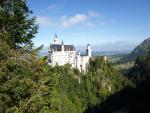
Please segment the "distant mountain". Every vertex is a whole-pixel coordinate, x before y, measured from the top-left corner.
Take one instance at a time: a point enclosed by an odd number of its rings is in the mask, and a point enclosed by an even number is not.
[[[130,52],[141,42],[137,41],[117,41],[115,42],[109,42],[97,44],[92,44],[91,42],[92,51],[97,52],[107,52],[105,51],[110,52],[115,51],[119,52],[120,50],[120,52],[125,51],[130,51]],[[83,45],[79,46],[75,46],[76,50],[78,50],[85,51],[86,47],[86,45],[82,46]]]
[[[131,61],[135,60],[137,57],[142,56],[148,53],[149,51],[150,53],[150,36],[149,38],[145,40],[140,44],[128,55],[121,60],[122,61],[124,62]]]
[[[92,50],[92,54],[93,56],[102,55],[110,56],[111,55],[118,55],[122,54],[126,55],[130,53],[139,43],[139,41],[133,41],[135,42],[129,41],[118,41],[116,42],[110,42],[102,44],[94,44],[96,45],[92,44],[94,45],[91,44]],[[76,49],[76,51],[79,51],[80,49],[81,54],[85,54],[86,50],[86,45],[80,45],[76,46],[74,45]],[[41,49],[43,50],[41,50],[39,55],[42,56],[47,56],[48,54],[48,47],[46,46]]]

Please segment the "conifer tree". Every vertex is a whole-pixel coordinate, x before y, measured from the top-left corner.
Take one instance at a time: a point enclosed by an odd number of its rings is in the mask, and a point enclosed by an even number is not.
[[[36,21],[35,17],[31,17],[30,14],[32,14],[32,13],[31,9],[30,11],[26,4],[26,0],[2,0],[0,3],[0,37],[2,40],[2,35],[6,35],[10,37],[4,38],[3,38],[7,43],[7,44],[11,46],[11,48],[15,49],[20,48],[26,46],[28,46],[33,47],[32,38],[36,36],[35,35],[37,32],[38,27],[35,23]]]

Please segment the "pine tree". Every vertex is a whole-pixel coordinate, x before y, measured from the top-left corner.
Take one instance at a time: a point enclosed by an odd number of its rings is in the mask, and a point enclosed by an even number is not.
[[[26,0],[2,0],[4,1],[0,2],[0,38],[2,38],[2,34],[3,35],[6,34],[10,36],[6,38],[3,38],[11,47],[11,48],[15,49],[20,48],[25,46],[29,46],[32,47],[33,45],[32,41],[31,39],[36,36],[35,35],[37,32],[38,26],[34,23],[36,22],[36,18],[35,17],[31,17],[30,14],[32,14],[32,13],[31,9],[30,11],[26,4]]]

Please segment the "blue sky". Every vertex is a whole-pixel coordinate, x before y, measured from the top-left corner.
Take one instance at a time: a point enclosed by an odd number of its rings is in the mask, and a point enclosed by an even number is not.
[[[56,32],[60,40],[64,40],[64,44],[73,44],[79,46],[86,45],[88,42],[92,45],[112,45],[117,46],[117,44],[122,45],[126,45],[127,48],[130,49],[130,46],[134,46],[150,36],[150,0],[28,0],[28,4],[29,8],[33,11],[33,15],[37,17],[37,22],[39,25],[39,31],[34,40],[35,46],[40,46],[38,45],[44,44],[44,46],[48,46],[51,41],[53,41],[53,38]],[[125,49],[124,46],[122,46],[122,49]]]

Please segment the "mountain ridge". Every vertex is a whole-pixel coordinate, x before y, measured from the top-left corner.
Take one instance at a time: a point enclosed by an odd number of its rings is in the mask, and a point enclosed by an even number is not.
[[[149,51],[150,53],[150,37],[148,37],[148,38],[143,41],[143,42],[133,49],[133,51],[128,55],[122,58],[121,61],[122,62],[134,61],[137,57],[142,56],[148,53]]]

